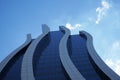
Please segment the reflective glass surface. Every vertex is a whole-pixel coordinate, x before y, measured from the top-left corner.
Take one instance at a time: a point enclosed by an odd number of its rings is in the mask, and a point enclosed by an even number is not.
[[[64,70],[63,72],[61,61],[60,63],[59,50],[59,44],[61,39],[63,35],[63,33],[59,31],[52,31],[54,32],[50,32],[49,36],[48,34],[49,38],[45,40],[43,40],[44,44],[42,45],[38,45],[38,50],[40,50],[41,46],[42,47],[46,48],[42,50],[44,51],[39,51],[35,53],[36,54],[40,54],[40,56],[35,56],[33,57],[37,58],[39,59],[34,59],[35,61],[33,62],[37,62],[36,65],[34,63],[34,71],[35,79],[38,80],[66,80],[66,76],[64,74]],[[43,45],[46,44],[46,41],[48,41],[49,39],[49,43],[47,42],[49,44],[46,46]]]
[[[16,54],[8,63],[5,67],[0,74],[0,80],[21,80],[21,68],[23,56],[26,50],[29,45],[25,47]]]
[[[71,52],[72,51],[70,55],[73,62],[82,75],[87,79],[85,80],[101,80],[99,76],[96,72],[91,63],[89,59],[88,53],[86,45],[86,40],[80,36],[78,35],[73,35],[73,37],[72,35],[70,39],[69,37],[70,41],[71,42],[68,42],[72,44],[67,46],[71,46],[68,48],[71,48]]]

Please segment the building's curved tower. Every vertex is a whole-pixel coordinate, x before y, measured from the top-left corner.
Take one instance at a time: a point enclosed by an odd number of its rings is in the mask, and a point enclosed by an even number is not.
[[[84,31],[79,31],[81,32],[77,35],[70,35],[70,31],[66,28],[63,26],[59,26],[60,30],[58,31],[51,31],[50,33],[49,27],[46,26],[48,25],[42,25],[43,33],[35,39],[32,39],[30,34],[27,35],[27,39],[25,43],[18,48],[5,58],[0,64],[0,80],[120,80],[120,77],[106,65],[98,55],[95,50],[93,46],[92,39],[91,35]]]

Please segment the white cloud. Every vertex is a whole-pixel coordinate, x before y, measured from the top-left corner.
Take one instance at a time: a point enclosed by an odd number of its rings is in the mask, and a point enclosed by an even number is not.
[[[112,69],[120,76],[120,60],[113,61],[113,59],[106,59],[106,61],[105,61],[108,66]]]
[[[113,60],[115,56],[115,59],[119,59],[120,53],[120,41],[117,40],[113,42],[108,51],[109,51],[109,53],[112,59],[113,57]]]
[[[106,59],[106,61],[105,61],[107,65],[111,66],[112,68],[114,65],[114,64],[112,60],[110,59]]]
[[[66,23],[66,27],[71,30],[77,29],[77,28],[81,27],[81,24],[76,24],[72,26],[70,23]]]
[[[115,71],[119,76],[120,74],[120,60],[116,62],[115,67]]]
[[[96,8],[96,12],[98,13],[97,17],[96,24],[100,24],[99,23],[104,15],[105,15],[106,11],[110,8],[110,4],[105,0],[102,0],[101,3],[102,7],[100,7]]]
[[[119,50],[120,48],[120,42],[119,41],[115,41],[112,46],[112,50]]]
[[[119,59],[120,53],[120,41],[119,40],[115,41],[114,41],[110,47],[108,51],[109,54],[107,55],[111,57],[107,57],[107,60],[106,58],[105,63],[119,75],[120,75],[120,57]]]

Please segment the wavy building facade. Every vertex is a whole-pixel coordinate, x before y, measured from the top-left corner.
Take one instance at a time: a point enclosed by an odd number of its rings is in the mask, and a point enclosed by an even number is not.
[[[92,36],[86,32],[84,31],[80,31],[78,35],[70,35],[70,31],[63,26],[58,27],[61,29],[58,31],[50,31],[48,26],[44,24],[43,26],[42,24],[42,31],[43,33],[35,39],[32,39],[30,34],[27,35],[27,39],[23,45],[22,45],[5,58],[0,64],[0,80],[120,80],[120,77],[105,64],[102,60],[97,54],[93,46],[92,40]]]

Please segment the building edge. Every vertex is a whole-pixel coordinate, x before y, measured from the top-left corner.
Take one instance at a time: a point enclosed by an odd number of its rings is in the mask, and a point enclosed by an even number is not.
[[[29,44],[30,44],[31,40],[32,40],[31,35],[32,34],[27,34],[27,38],[25,42],[19,47],[16,49],[5,58],[0,64],[0,74],[2,71],[11,59],[15,57],[14,56],[18,54],[19,50],[20,51]]]
[[[36,48],[38,44],[41,40],[43,38],[48,34],[50,30],[48,26],[45,24],[43,24],[42,27],[42,34],[41,35],[36,38],[38,39],[36,39],[31,43],[26,52],[23,58],[22,66],[21,73],[21,80],[35,80],[33,68],[33,56]]]
[[[72,80],[85,80],[85,79],[75,66],[71,59],[70,58],[67,47],[67,41],[69,37],[70,33],[70,31],[66,28],[63,26],[58,27],[60,28],[60,29],[64,34],[64,35],[61,40],[59,46],[59,53],[61,62],[64,69],[70,78]]]
[[[93,67],[97,68],[97,70],[101,73],[99,73],[102,78],[104,79],[106,76],[107,79],[114,80],[120,80],[120,78],[114,71],[109,68],[99,56],[95,50],[93,44],[93,40],[92,36],[88,33],[84,31],[80,31],[79,34],[84,37],[87,41],[87,42],[86,46],[87,44],[87,48],[91,61],[93,62],[91,62],[94,66]],[[101,75],[102,72],[103,75]]]

